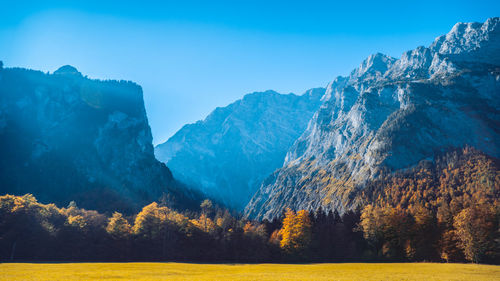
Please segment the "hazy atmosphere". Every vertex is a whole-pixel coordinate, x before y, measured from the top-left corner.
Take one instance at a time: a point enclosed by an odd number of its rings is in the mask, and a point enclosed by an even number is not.
[[[424,1],[404,3],[400,1],[358,1],[354,2],[312,1],[306,5],[299,1],[251,1],[246,2],[222,1],[140,1],[122,1],[113,3],[106,1],[2,1],[0,21],[0,56],[6,67],[23,67],[52,72],[63,65],[70,64],[91,78],[132,80],[143,87],[146,108],[155,144],[164,142],[185,124],[202,119],[217,106],[224,106],[240,98],[246,93],[271,89],[283,93],[293,92],[300,94],[311,87],[325,87],[336,75],[346,75],[370,54],[380,52],[399,58],[401,53],[421,45],[427,46],[438,36],[447,32],[457,22],[483,22],[500,8],[498,1]]]

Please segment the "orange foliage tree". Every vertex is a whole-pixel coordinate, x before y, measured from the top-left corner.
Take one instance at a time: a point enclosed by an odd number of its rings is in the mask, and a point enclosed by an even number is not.
[[[296,213],[290,209],[286,210],[285,217],[283,220],[283,225],[280,231],[281,239],[280,243],[280,247],[284,250],[289,253],[294,253],[300,255],[304,255],[309,246],[311,242],[311,222],[309,216],[309,212],[305,210],[301,210]]]

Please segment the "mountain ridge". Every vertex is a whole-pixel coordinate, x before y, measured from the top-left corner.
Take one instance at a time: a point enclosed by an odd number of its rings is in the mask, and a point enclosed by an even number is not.
[[[132,212],[165,194],[182,207],[194,203],[194,195],[180,187],[173,178],[169,169],[154,158],[151,133],[144,106],[142,87],[130,81],[94,80],[83,77],[77,69],[71,66],[63,66],[51,74],[20,68],[4,68],[0,70],[0,148],[2,156],[0,163],[0,178],[2,193],[22,194],[32,193],[43,201],[54,202],[60,205],[65,205],[72,201],[83,207],[106,211]]]
[[[347,77],[339,77],[329,84],[320,109],[315,113],[306,130],[294,144],[287,154],[284,166],[273,173],[262,185],[245,210],[246,216],[259,219],[276,217],[287,207],[294,209],[316,209],[320,207],[326,210],[337,209],[340,213],[354,208],[360,204],[356,191],[368,181],[375,178],[383,169],[398,170],[409,167],[426,158],[432,158],[436,151],[442,151],[452,147],[473,146],[495,157],[499,155],[499,132],[500,116],[498,100],[500,73],[500,37],[499,18],[491,18],[482,24],[472,23],[456,24],[448,34],[438,37],[428,48],[420,47],[406,52],[397,60],[381,54],[373,54]]]
[[[271,90],[251,93],[225,107],[218,107],[204,119],[192,124],[187,124],[165,143],[156,146],[155,151],[156,157],[169,166],[172,170],[175,177],[214,198],[219,200],[236,209],[242,209],[246,204],[264,177],[282,164],[287,149],[304,129],[308,121],[319,105],[320,99],[324,92],[324,88],[315,88],[307,91],[302,95],[289,94],[283,95]]]

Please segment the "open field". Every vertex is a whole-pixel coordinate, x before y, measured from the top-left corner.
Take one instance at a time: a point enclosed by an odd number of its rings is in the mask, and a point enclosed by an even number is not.
[[[268,280],[414,280],[476,280],[500,280],[500,266],[464,264],[402,263],[394,264],[371,264],[363,263],[341,264],[306,264],[302,265],[286,264],[202,264],[176,263],[52,263],[48,264],[40,263],[6,263],[0,265],[0,280],[257,280],[261,281]]]

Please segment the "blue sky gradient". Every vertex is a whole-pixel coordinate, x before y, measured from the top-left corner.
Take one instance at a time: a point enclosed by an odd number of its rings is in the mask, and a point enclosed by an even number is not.
[[[203,118],[217,106],[224,106],[250,92],[271,89],[284,93],[301,93],[310,88],[324,86],[337,75],[346,75],[371,53],[381,52],[398,58],[403,52],[421,45],[428,46],[434,38],[449,31],[456,22],[484,21],[489,17],[500,16],[500,1],[420,1],[416,2],[388,1],[182,1],[0,1],[0,58],[6,67],[18,66],[52,72],[65,63],[72,65],[91,78],[131,80],[143,86],[146,108],[156,144],[163,142],[184,125]]]

